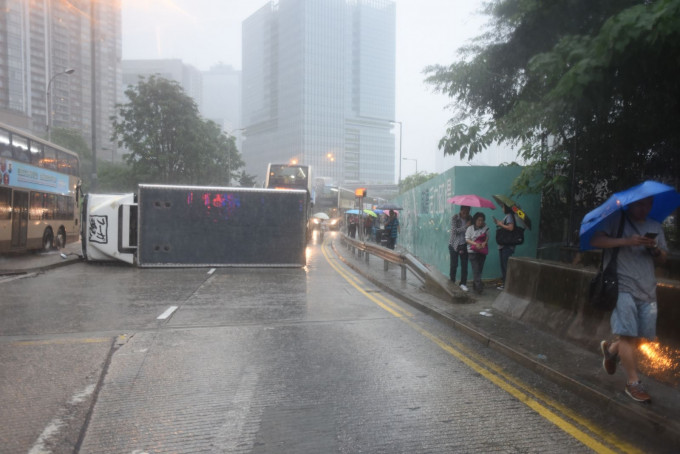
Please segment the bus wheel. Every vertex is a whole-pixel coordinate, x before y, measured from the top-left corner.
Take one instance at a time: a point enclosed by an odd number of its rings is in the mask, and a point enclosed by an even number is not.
[[[55,244],[55,248],[60,249],[65,247],[66,243],[66,236],[65,231],[63,228],[59,228],[56,238]]]
[[[52,249],[53,245],[53,234],[52,230],[49,228],[45,230],[43,237],[43,243],[42,241],[44,251],[48,251]]]

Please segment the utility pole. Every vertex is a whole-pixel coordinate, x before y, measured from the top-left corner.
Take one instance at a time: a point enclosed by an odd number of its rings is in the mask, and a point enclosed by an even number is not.
[[[95,190],[97,186],[97,135],[96,131],[97,125],[97,106],[96,99],[97,95],[96,82],[96,47],[95,4],[95,0],[91,0],[90,5],[90,14],[91,62],[91,124],[92,170],[92,180],[91,189]]]

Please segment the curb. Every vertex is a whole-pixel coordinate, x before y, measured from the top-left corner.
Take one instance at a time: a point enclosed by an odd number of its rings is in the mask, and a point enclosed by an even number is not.
[[[0,276],[19,276],[32,273],[40,273],[40,272],[53,269],[58,268],[76,263],[84,262],[84,260],[81,256],[77,258],[73,258],[61,259],[61,261],[55,262],[48,264],[40,266],[32,267],[19,270],[0,270]]]
[[[649,430],[668,441],[671,445],[680,446],[680,425],[649,410],[636,403],[624,403],[604,394],[600,390],[578,381],[563,373],[537,361],[525,351],[510,346],[495,340],[488,334],[448,314],[443,313],[428,304],[396,291],[376,279],[348,260],[336,250],[335,241],[331,241],[331,246],[336,256],[347,266],[384,291],[422,312],[431,316],[447,325],[459,330],[488,347],[512,359],[516,362],[525,367],[587,400],[596,401],[603,405],[619,418],[644,425]]]

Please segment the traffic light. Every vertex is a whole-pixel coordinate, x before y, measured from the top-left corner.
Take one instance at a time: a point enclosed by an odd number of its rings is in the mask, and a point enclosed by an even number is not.
[[[366,197],[366,188],[357,188],[355,191],[355,196],[358,197],[362,197],[360,198]]]

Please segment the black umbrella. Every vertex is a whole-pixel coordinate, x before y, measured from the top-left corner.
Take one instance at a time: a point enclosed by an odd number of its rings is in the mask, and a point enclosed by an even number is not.
[[[376,209],[383,210],[397,210],[395,211],[403,210],[403,208],[395,204],[391,203],[385,203],[387,204],[383,204],[376,207]]]

